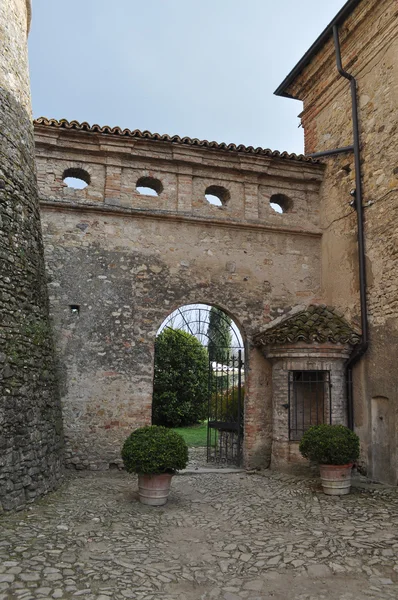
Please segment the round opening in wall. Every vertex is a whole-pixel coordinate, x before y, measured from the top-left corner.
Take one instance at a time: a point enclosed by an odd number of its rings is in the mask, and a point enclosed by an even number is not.
[[[143,195],[152,196],[159,196],[163,190],[163,186],[160,180],[150,177],[141,177],[136,184],[136,190],[139,194]]]
[[[279,213],[284,213],[288,212],[292,209],[293,205],[293,201],[287,196],[283,194],[273,194],[270,198],[270,206],[274,212]]]
[[[63,176],[63,181],[69,188],[78,189],[84,189],[90,184],[91,180],[89,173],[83,169],[79,168],[69,168],[64,171]]]
[[[221,186],[213,185],[206,188],[205,193],[205,199],[211,204],[215,206],[219,206],[220,207],[226,204],[230,198],[230,192],[225,188]]]
[[[207,201],[211,204],[215,206],[222,206],[222,202],[221,201],[217,196],[210,194],[206,194],[205,197]]]

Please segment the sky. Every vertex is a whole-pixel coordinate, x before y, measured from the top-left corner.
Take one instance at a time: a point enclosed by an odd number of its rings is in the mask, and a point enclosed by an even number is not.
[[[191,137],[299,153],[303,151],[303,133],[297,116],[303,108],[300,102],[274,96],[273,92],[343,5],[345,0],[200,0],[51,0],[33,0],[33,17],[29,43],[33,111],[34,117],[63,118],[126,128]]]

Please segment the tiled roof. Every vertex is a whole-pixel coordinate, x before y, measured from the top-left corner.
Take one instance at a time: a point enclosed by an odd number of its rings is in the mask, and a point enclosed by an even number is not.
[[[195,138],[183,137],[176,135],[172,136],[165,134],[152,133],[148,131],[133,130],[107,126],[91,125],[86,122],[80,123],[76,121],[68,121],[64,119],[58,120],[41,117],[34,120],[34,125],[42,125],[62,129],[121,136],[154,141],[164,142],[220,150],[230,152],[235,152],[266,156],[311,163],[319,163],[319,161],[305,156],[292,153],[275,151],[258,147],[222,143],[218,143],[214,141],[200,140]]]
[[[358,332],[352,328],[344,318],[335,312],[333,308],[322,305],[310,305],[305,309],[283,319],[273,325],[271,323],[265,331],[255,336],[255,344],[261,346],[280,344],[302,342],[309,343],[318,342],[322,343],[327,342],[357,345],[360,341],[360,336]]]

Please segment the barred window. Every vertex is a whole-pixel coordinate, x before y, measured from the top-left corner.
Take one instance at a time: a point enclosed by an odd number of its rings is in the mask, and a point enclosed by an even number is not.
[[[304,432],[312,426],[324,423],[331,423],[331,394],[330,371],[313,370],[315,371],[289,371],[289,401],[288,405],[289,415],[289,439],[295,441],[300,440]]]

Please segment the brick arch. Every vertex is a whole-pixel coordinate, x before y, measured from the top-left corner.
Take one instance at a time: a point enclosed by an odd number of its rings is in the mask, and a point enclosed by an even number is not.
[[[244,329],[242,325],[232,312],[222,305],[209,302],[201,299],[200,301],[181,304],[176,305],[172,310],[168,310],[166,315],[159,326],[159,328],[156,335],[172,316],[176,311],[185,309],[191,307],[199,307],[191,309],[193,310],[203,311],[203,325],[207,322],[208,317],[207,313],[213,308],[217,308],[233,321],[233,346],[244,348],[245,344],[246,336]],[[184,323],[183,317],[180,318],[182,326]],[[187,328],[183,327],[184,331]],[[241,338],[241,341],[238,339]]]

